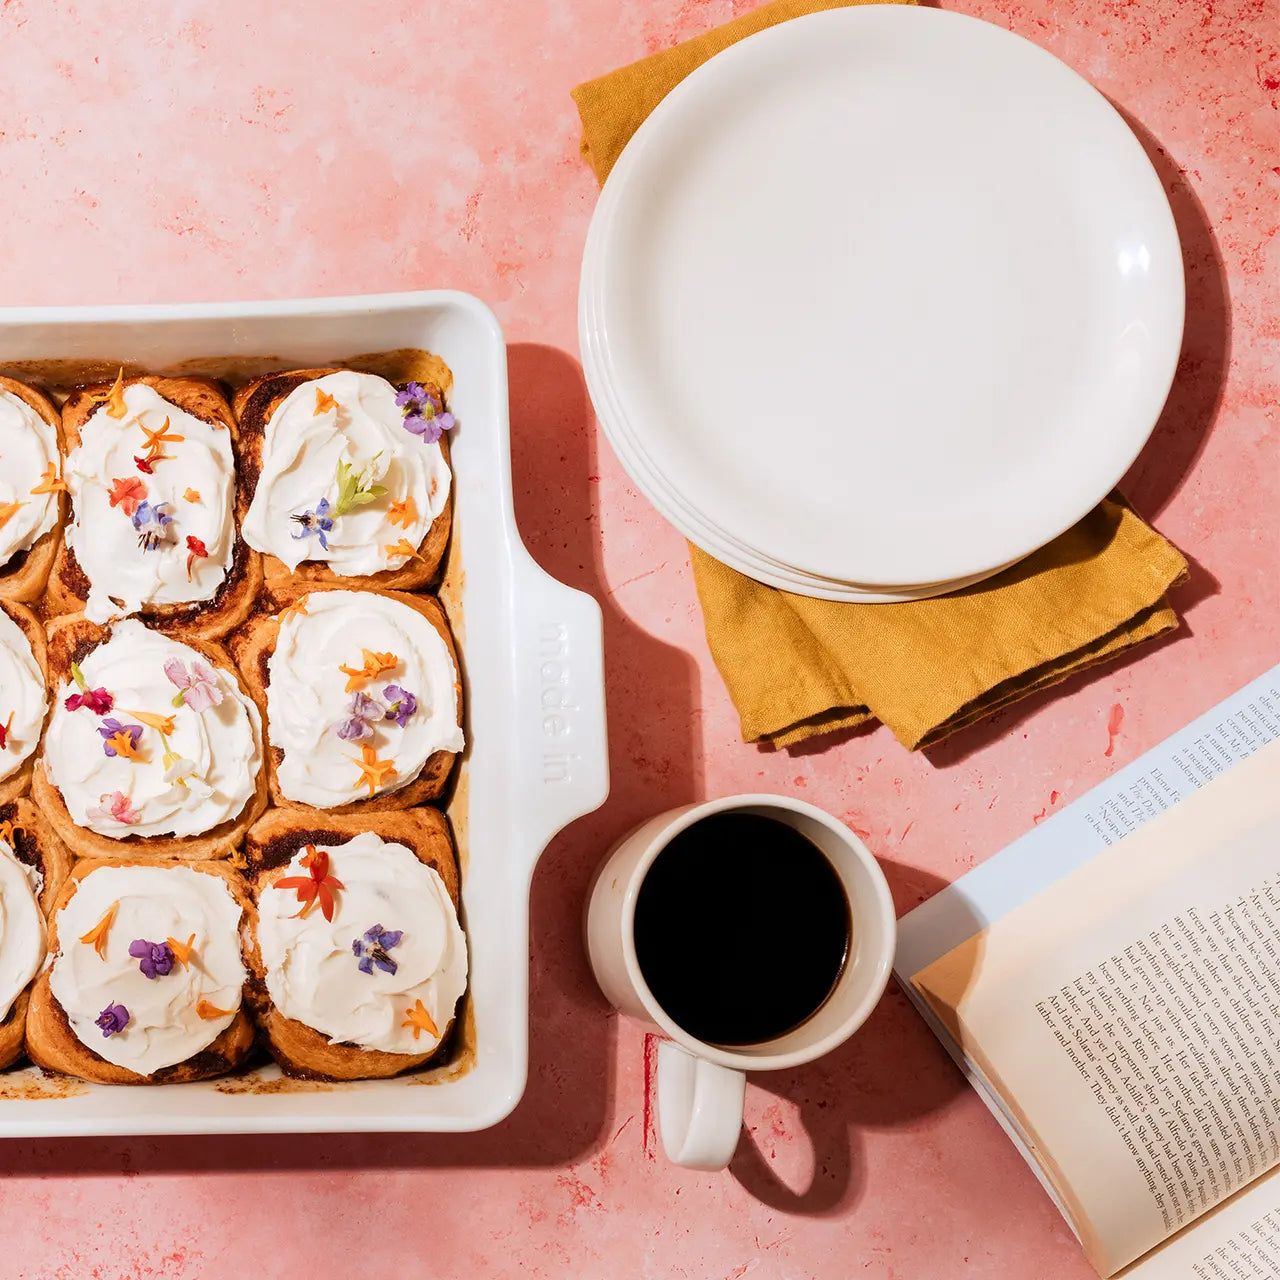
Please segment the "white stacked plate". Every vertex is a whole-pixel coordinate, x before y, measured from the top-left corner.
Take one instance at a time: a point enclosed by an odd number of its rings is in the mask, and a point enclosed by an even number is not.
[[[1106,99],[1053,56],[1005,30],[962,15],[916,6],[868,5],[803,16],[750,37],[711,59],[668,94],[630,141],[606,182],[588,234],[581,279],[579,325],[585,377],[601,424],[630,477],[661,513],[706,552],[757,580],[805,595],[870,602],[921,598],[961,588],[1025,557],[1082,518],[1124,474],[1150,435],[1173,380],[1182,335],[1184,288],[1179,242],[1165,193],[1139,142]]]

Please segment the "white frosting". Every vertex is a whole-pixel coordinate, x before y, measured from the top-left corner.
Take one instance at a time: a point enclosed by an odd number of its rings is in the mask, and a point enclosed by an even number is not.
[[[441,1040],[423,1028],[415,1041],[412,1026],[402,1026],[419,999],[442,1036],[467,985],[467,945],[442,878],[404,846],[367,832],[340,846],[319,846],[330,855],[330,873],[340,881],[333,921],[327,921],[316,904],[302,918],[295,890],[267,887],[259,897],[258,938],[269,993],[278,1011],[328,1036],[331,1043],[348,1043],[393,1053],[428,1054]],[[399,943],[385,952],[397,964],[394,975],[374,965],[371,973],[362,972],[351,944],[374,926],[403,933]],[[300,851],[290,863],[285,875],[308,877]]]
[[[45,923],[30,878],[31,868],[18,860],[9,844],[0,839],[0,1022],[8,1017],[14,1001],[39,970],[46,953]]]
[[[59,459],[57,432],[34,409],[19,397],[7,391],[0,391],[0,511],[8,510],[8,504],[20,504],[0,527],[0,566],[18,552],[28,549],[55,524],[58,514],[58,492],[32,494],[52,465],[56,476]]]
[[[74,822],[107,837],[170,835],[192,837],[239,816],[253,796],[262,759],[260,718],[256,707],[229,673],[210,667],[200,653],[131,619],[115,624],[110,640],[94,649],[80,666],[89,689],[104,688],[114,699],[112,710],[100,716],[87,708],[66,710],[66,698],[78,689],[69,681],[58,690],[44,745],[44,760],[51,782],[59,789]],[[175,784],[160,731],[145,724],[138,744],[143,761],[107,756],[98,730],[106,717],[127,725],[141,723],[131,712],[173,717],[174,732],[168,736],[168,753],[194,767],[183,771],[187,784]],[[222,702],[202,710],[172,704],[178,690],[165,673],[164,664],[175,658],[189,670],[198,661],[210,669]],[[139,817],[133,824],[101,814],[108,796],[121,792]]]
[[[167,605],[211,600],[226,577],[235,552],[234,463],[230,431],[187,413],[144,384],[134,383],[124,389],[125,417],[116,420],[100,404],[81,429],[81,444],[67,457],[64,474],[73,503],[73,520],[65,535],[91,585],[84,614],[99,624],[150,604]],[[145,549],[126,503],[109,504],[116,480],[135,480],[145,487],[145,500],[151,504],[168,503],[166,514],[173,517],[160,548]],[[134,458],[147,456],[145,431],[159,431],[168,417],[167,434],[181,435],[182,440],[162,443],[166,460],[156,462],[151,475],[140,470]],[[201,540],[208,554],[191,560],[188,578],[189,535]],[[189,490],[199,495],[195,501],[185,496]]]
[[[358,765],[364,745],[372,747],[378,759],[394,761],[395,770],[378,788],[378,793],[399,789],[414,780],[429,757],[437,751],[461,752],[464,744],[454,662],[441,636],[424,616],[403,603],[374,594],[343,591],[313,591],[306,599],[307,614],[291,613],[282,621],[275,649],[268,662],[268,734],[270,743],[285,752],[276,774],[285,797],[324,809],[370,796]],[[363,741],[343,740],[336,730],[348,717],[352,694],[345,691],[348,680],[338,667],[362,668],[363,650],[394,655],[397,665],[365,683],[361,690],[385,704],[384,687],[395,684],[416,696],[417,709],[402,728],[393,720],[373,720],[373,736]]]
[[[26,636],[21,629],[4,611],[0,609],[0,727],[5,724],[12,711],[13,717],[5,736],[6,745],[0,752],[0,780],[6,779],[17,771],[38,745],[48,704],[44,678]]]
[[[321,560],[339,575],[364,575],[404,566],[410,557],[385,550],[403,539],[416,549],[447,502],[451,475],[439,443],[427,443],[403,427],[404,415],[391,382],[370,374],[344,371],[301,384],[278,405],[265,426],[260,477],[242,531],[249,546],[279,558],[293,571],[304,559]],[[302,527],[291,517],[316,509],[322,498],[336,503],[338,463],[342,461],[388,491],[384,495],[337,518],[323,548],[317,535],[296,538]],[[390,503],[411,499],[416,516],[406,526],[389,522]],[[337,401],[337,408],[316,414],[317,390]]]
[[[232,1021],[241,1001],[246,974],[238,933],[242,910],[220,876],[183,867],[100,867],[87,874],[57,918],[58,947],[49,972],[50,990],[64,1011],[76,1038],[109,1062],[146,1076],[187,1059],[208,1046]],[[128,949],[135,939],[164,943],[169,936],[185,944],[192,933],[196,936],[188,966],[175,962],[169,974],[149,979]],[[105,1008],[119,1004],[130,1013],[124,1030],[106,1037],[96,1021]],[[99,923],[113,905],[118,903],[101,957],[93,944],[78,941]],[[215,1018],[201,1018],[196,1010],[200,1000],[227,1012]]]

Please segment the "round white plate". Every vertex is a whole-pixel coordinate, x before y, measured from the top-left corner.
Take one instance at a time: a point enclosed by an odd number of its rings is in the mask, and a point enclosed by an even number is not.
[[[804,575],[866,586],[953,582],[1022,558],[1082,517],[1124,473],[1150,433],[1171,383],[1181,339],[1184,281],[1176,232],[1161,185],[1133,134],[1102,96],[1045,51],[997,27],[943,10],[887,5],[836,10],[790,21],[742,41],[699,68],[658,106],[617,161],[592,222],[582,289],[614,411],[600,415],[607,432],[635,440],[677,499],[731,544]]]
[[[764,584],[794,593],[834,601],[869,604],[898,603],[923,599],[959,590],[995,574],[1000,568],[951,582],[896,588],[868,588],[802,574],[784,566],[777,565],[726,541],[674,497],[641,453],[635,452],[626,438],[611,436],[611,441],[628,475],[662,516],[692,542],[724,564]],[[599,415],[611,414],[608,382],[600,374],[593,347],[583,343],[583,374]]]

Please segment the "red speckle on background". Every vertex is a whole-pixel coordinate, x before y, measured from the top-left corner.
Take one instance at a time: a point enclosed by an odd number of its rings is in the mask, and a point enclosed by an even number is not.
[[[1108,742],[1104,755],[1110,758],[1114,753],[1115,743],[1124,720],[1124,708],[1118,703],[1112,706],[1107,722]]]

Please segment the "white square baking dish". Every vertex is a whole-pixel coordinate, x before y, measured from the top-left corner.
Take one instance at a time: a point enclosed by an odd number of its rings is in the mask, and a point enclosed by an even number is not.
[[[447,1068],[394,1080],[331,1085],[281,1080],[274,1066],[228,1080],[155,1087],[104,1087],[43,1077],[35,1068],[0,1074],[0,1136],[349,1131],[466,1131],[491,1126],[509,1113],[524,1092],[527,1064],[529,886],[534,863],[550,838],[569,821],[601,805],[608,789],[600,609],[594,600],[551,579],[528,556],[516,530],[511,492],[505,343],[496,318],[477,298],[451,291],[276,302],[0,310],[0,369],[19,377],[40,373],[45,362],[133,362],[152,370],[212,371],[266,359],[278,369],[337,363],[358,354],[418,346],[438,353],[453,370],[455,525],[443,597],[454,624],[464,665],[468,747],[449,812],[459,840],[464,918],[470,949],[470,1006],[465,1047]]]

